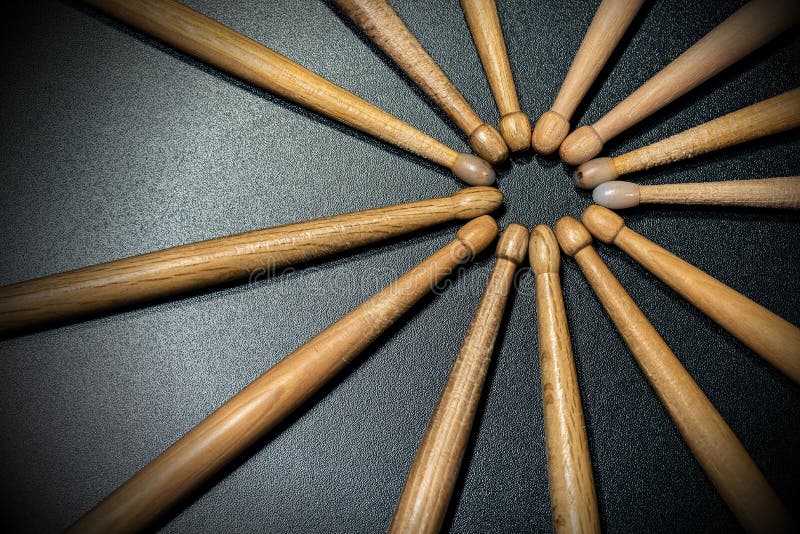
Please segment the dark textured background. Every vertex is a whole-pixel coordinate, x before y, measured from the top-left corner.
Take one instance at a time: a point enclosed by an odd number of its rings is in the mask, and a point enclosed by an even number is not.
[[[0,283],[9,283],[162,248],[257,228],[453,193],[462,186],[448,172],[240,83],[76,3],[34,2],[19,6],[0,21],[4,63],[0,99]],[[0,341],[0,481],[3,524],[30,531],[63,529],[246,384],[381,287],[450,240],[457,226],[451,225],[301,268],[293,273]],[[492,263],[486,254],[443,294],[426,299],[337,380],[162,527],[169,531],[376,531],[385,530],[422,434],[457,352]],[[610,532],[737,529],[734,519],[699,468],[573,262],[564,260],[563,278],[604,529]],[[530,277],[524,274],[496,351],[469,453],[447,525],[454,532],[551,530],[533,294]],[[790,509],[800,504],[800,389],[616,250],[601,246],[602,255],[732,427]],[[460,150],[467,149],[463,136],[324,2],[191,0],[188,4],[258,40]],[[800,323],[797,215],[786,212],[729,209],[648,207],[627,212],[627,221],[637,230],[793,322]],[[645,8],[575,118],[581,123],[593,122],[742,3],[664,1]],[[549,108],[598,2],[500,1],[500,10],[523,109],[534,117]],[[609,144],[612,155],[635,148],[791,88],[800,82],[800,37],[787,34]],[[394,0],[399,13],[483,118],[496,124],[497,112],[457,1],[425,2]],[[500,223],[553,224],[561,215],[579,215],[590,197],[574,190],[558,160],[525,155],[503,168],[499,184],[507,199]],[[647,183],[765,177],[799,173],[800,133],[780,135],[633,177]]]

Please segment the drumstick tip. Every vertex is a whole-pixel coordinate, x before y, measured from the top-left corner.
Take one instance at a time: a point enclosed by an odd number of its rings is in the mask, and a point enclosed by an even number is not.
[[[576,187],[584,189],[592,189],[603,183],[615,180],[619,176],[613,164],[612,158],[605,157],[591,160],[579,166],[573,174],[573,180]]]
[[[519,266],[524,260],[527,251],[529,234],[527,227],[517,223],[511,223],[501,235],[496,248],[495,257],[502,258],[508,260]]]
[[[531,140],[534,150],[541,155],[549,155],[555,153],[559,148],[569,132],[570,125],[567,119],[557,112],[551,110],[544,113],[538,120],[534,128]]]
[[[577,166],[586,162],[593,158],[600,153],[603,147],[603,141],[592,126],[587,125],[577,129],[567,136],[561,144],[559,149],[559,153],[562,160],[569,165]]]
[[[529,149],[531,145],[531,125],[530,120],[526,114],[520,111],[501,116],[498,127],[501,135],[512,152],[520,152]]]
[[[473,255],[476,255],[484,250],[496,237],[499,229],[495,220],[490,215],[484,215],[467,222],[456,234],[456,238],[468,248]]]
[[[630,182],[620,181],[615,180],[599,184],[593,191],[592,194],[593,201],[597,204],[612,209],[623,209],[637,206],[640,202],[638,185]]]
[[[457,156],[454,164],[451,169],[456,176],[466,183],[475,186],[487,186],[493,184],[496,179],[495,171],[488,162],[476,156],[469,154],[462,153]]]
[[[548,273],[558,273],[560,266],[560,249],[555,235],[551,229],[545,225],[537,225],[531,233],[529,247],[529,261],[533,270],[536,275]]]
[[[509,154],[508,147],[501,134],[490,125],[483,123],[469,135],[469,143],[478,156],[492,164],[497,164],[506,160]]]
[[[591,245],[592,241],[591,235],[586,228],[579,221],[572,217],[566,216],[558,220],[555,225],[555,234],[560,247],[565,254],[572,257],[586,247]]]
[[[498,189],[494,187],[484,186],[476,186],[463,189],[452,195],[454,215],[458,218],[463,220],[475,218],[495,211],[503,204],[503,193]]]
[[[619,233],[625,227],[624,221],[620,216],[611,210],[602,206],[596,205],[590,205],[584,212],[581,219],[584,226],[592,235],[600,241],[606,244],[612,243]]]

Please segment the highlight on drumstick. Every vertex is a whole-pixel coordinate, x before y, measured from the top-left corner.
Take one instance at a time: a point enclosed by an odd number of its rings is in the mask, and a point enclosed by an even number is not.
[[[528,116],[521,111],[505,42],[495,0],[461,0],[461,6],[464,13],[501,117],[499,123],[499,130],[508,147],[515,152],[527,150],[531,143],[531,125]]]
[[[494,187],[465,188],[449,197],[437,198],[291,224],[204,241],[140,255],[7,286],[0,288],[0,334],[6,334],[24,329],[94,314],[246,278],[258,272],[273,273],[279,269],[377,242],[449,221],[472,219],[495,211],[502,204],[503,194]]]
[[[600,241],[617,246],[651,273],[720,325],[731,334],[791,379],[800,385],[800,329],[711,276],[625,226],[623,219],[611,210],[597,205],[587,207],[582,217],[584,225]]]
[[[690,158],[709,152],[785,131],[800,126],[800,87],[770,98],[699,125],[657,142],[619,156],[594,159],[579,166],[573,175],[574,184],[580,188],[591,189],[602,183],[614,180],[623,175]]]
[[[551,108],[538,119],[532,135],[533,148],[540,154],[547,155],[554,153],[559,147],[569,132],[572,115],[601,71],[643,4],[645,0],[602,0],[579,48]]]
[[[261,44],[173,0],[84,0],[89,4],[149,35],[234,76],[320,114],[450,169],[458,178],[471,185],[489,185],[495,182],[495,172],[488,163],[473,155],[459,153],[381,109]]]
[[[498,227],[492,218],[487,215],[470,221],[457,232],[455,239],[286,357],[225,403],[75,523],[69,532],[91,533],[140,531],[150,526],[167,511],[180,502],[251,446],[307,400],[452,271],[457,266],[468,261],[488,246],[497,235]]]
[[[755,463],[731,429],[591,245],[592,239],[587,229],[573,217],[564,217],[555,224],[555,232],[562,250],[575,260],[651,385],[700,465],[745,530],[752,532],[792,532],[794,526],[790,515]]]
[[[471,147],[482,158],[492,164],[496,164],[508,159],[508,148],[502,137],[495,129],[480,118],[451,81],[426,51],[391,6],[384,0],[333,0],[334,4],[343,12],[430,98],[434,101],[467,136]]]
[[[600,532],[600,520],[577,375],[560,280],[560,249],[553,231],[548,226],[540,225],[532,231],[529,246],[529,260],[536,278],[536,299],[547,460],[553,527],[557,534]]]
[[[511,223],[501,236],[495,251],[496,262],[439,401],[426,429],[401,495],[389,529],[390,533],[434,533],[439,531],[449,504],[469,437],[508,297],[513,285],[516,271],[524,259],[528,243],[528,230],[523,226]]]
[[[612,181],[600,184],[592,192],[593,199],[596,204],[613,209],[622,209],[634,207],[643,204],[673,204],[795,209],[800,209],[800,176],[709,182],[683,183],[656,185],[640,185],[635,183],[622,181]]]
[[[751,0],[654,76],[594,124],[580,127],[569,135],[560,146],[560,158],[569,165],[581,165],[598,155],[608,141],[757,49],[800,21],[800,3],[795,0]]]

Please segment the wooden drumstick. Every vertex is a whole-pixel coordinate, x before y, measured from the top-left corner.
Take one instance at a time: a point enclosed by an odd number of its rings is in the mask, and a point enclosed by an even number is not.
[[[619,156],[594,159],[579,166],[572,177],[577,187],[590,190],[601,183],[617,179],[619,176],[686,159],[702,154],[759,138],[778,133],[800,126],[800,88],[798,88],[733,112],[662,140]]]
[[[391,6],[384,0],[333,0],[334,4],[340,9],[402,70],[433,100],[468,137],[469,144],[480,157],[493,164],[500,163],[508,158],[508,149],[501,135],[491,126],[487,124],[480,118],[445,74],[425,50]]]
[[[323,386],[446,276],[458,265],[468,261],[492,242],[497,234],[497,224],[487,215],[469,222],[457,232],[456,239],[406,273],[285,358],[233,397],[150,463],[84,516],[70,530],[74,532],[128,532],[141,530],[149,525],[258,440]]]
[[[602,206],[613,209],[631,208],[641,204],[678,204],[800,209],[800,176],[711,182],[685,183],[654,185],[639,185],[631,182],[613,181],[600,184],[592,192],[594,202]]]
[[[6,334],[13,331],[114,309],[256,275],[272,273],[281,268],[362,246],[452,220],[466,220],[490,213],[502,204],[502,193],[491,187],[465,188],[451,196],[352,213],[239,234],[176,247],[49,276],[0,288],[0,333]]]
[[[536,276],[536,295],[545,432],[553,525],[557,534],[600,532],[600,522],[581,400],[560,280],[560,249],[554,233],[547,226],[539,225],[532,231],[528,253],[531,266]]]
[[[642,370],[700,465],[743,527],[749,532],[791,532],[792,520],[782,503],[736,436],[655,329],[605,264],[591,245],[591,236],[583,225],[571,217],[565,217],[556,222],[555,231],[562,250],[575,259]]]
[[[523,225],[511,224],[501,236],[496,249],[496,263],[437,406],[429,422],[398,503],[389,531],[393,533],[426,533],[438,532],[448,507],[470,433],[507,300],[512,287],[517,269],[524,259],[528,243],[528,230]]]
[[[605,143],[768,42],[800,20],[800,4],[795,0],[751,0],[649,80],[594,124],[581,127],[569,135],[560,146],[560,155],[563,161],[570,165],[579,165],[591,159],[600,153]]]
[[[489,185],[495,181],[495,172],[488,163],[473,155],[459,153],[404,122],[261,44],[173,0],[84,0],[90,4],[134,27],[182,51],[250,83],[318,113],[448,168],[460,179],[471,185]]]
[[[644,0],[603,0],[600,5],[592,21],[564,80],[552,107],[539,118],[534,129],[532,139],[533,148],[540,154],[549,155],[557,150],[569,132],[571,117],[604,66],[643,4]]]
[[[800,329],[709,275],[625,226],[622,218],[609,209],[595,205],[586,209],[582,218],[585,225],[596,238],[607,244],[613,243],[662,281],[738,339],[794,381],[800,384]]]
[[[461,5],[500,113],[499,130],[508,147],[515,152],[527,150],[530,146],[531,138],[531,125],[528,116],[521,111],[495,0],[461,0]]]

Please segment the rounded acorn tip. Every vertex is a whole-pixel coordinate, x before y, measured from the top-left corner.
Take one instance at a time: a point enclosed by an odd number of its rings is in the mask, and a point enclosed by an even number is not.
[[[493,184],[496,179],[495,171],[488,162],[474,155],[461,153],[457,157],[451,170],[456,176],[469,185],[478,186],[485,186]]]
[[[571,257],[578,253],[581,250],[591,245],[592,241],[591,235],[587,229],[579,221],[572,217],[567,216],[558,220],[555,225],[555,233],[558,243],[565,254]]]
[[[578,128],[566,137],[560,146],[559,153],[562,160],[569,165],[576,166],[585,163],[600,153],[603,147],[603,141],[591,125]]]
[[[499,258],[503,258],[513,262],[519,266],[524,260],[527,250],[529,233],[527,228],[521,224],[511,223],[500,236],[496,249],[495,256]]]
[[[535,151],[540,154],[545,155],[549,155],[556,152],[569,132],[570,125],[567,119],[557,112],[551,110],[544,113],[538,120],[534,128],[532,136],[532,144]]]
[[[502,116],[498,125],[500,133],[511,151],[516,152],[520,152],[529,149],[531,144],[531,125],[530,120],[526,114],[519,111]]]
[[[455,237],[462,243],[469,248],[473,255],[477,255],[488,247],[494,240],[497,235],[499,229],[495,220],[490,215],[484,215],[470,221],[460,228]]]
[[[612,209],[621,209],[634,207],[638,205],[640,201],[638,185],[630,182],[618,181],[611,181],[598,185],[592,192],[593,201],[597,204]]]
[[[508,147],[500,133],[488,124],[484,123],[474,130],[469,136],[469,143],[477,155],[494,165],[504,161],[508,158],[509,152]]]
[[[584,189],[591,189],[603,183],[615,180],[619,176],[614,166],[612,158],[606,157],[591,160],[579,166],[573,174],[573,180],[576,187]]]
[[[498,209],[503,204],[503,193],[498,189],[494,187],[482,186],[476,186],[463,189],[451,196],[453,203],[453,213],[456,218],[464,220],[471,219],[483,215],[491,213]]]
[[[558,273],[560,266],[560,249],[555,234],[548,226],[542,225],[537,225],[531,233],[529,247],[528,251],[530,264],[535,274],[554,273]]]
[[[607,208],[597,205],[590,205],[584,212],[582,216],[582,223],[594,237],[606,244],[612,243],[624,226],[624,220],[614,212]]]

